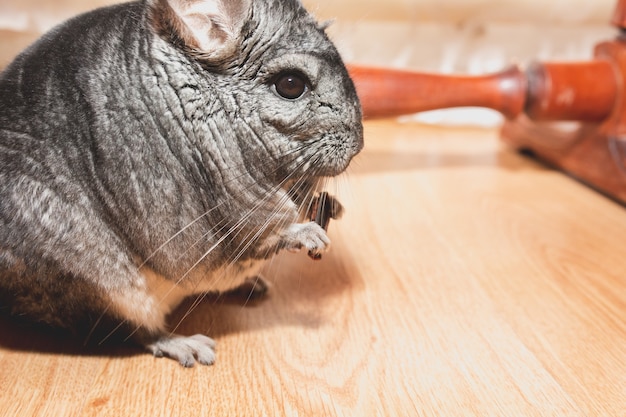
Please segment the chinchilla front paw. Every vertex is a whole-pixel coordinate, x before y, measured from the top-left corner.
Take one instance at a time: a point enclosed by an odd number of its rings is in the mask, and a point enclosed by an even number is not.
[[[288,250],[293,251],[298,251],[303,248],[314,254],[321,254],[327,251],[330,247],[330,240],[327,235],[325,230],[321,226],[314,222],[310,222],[306,223],[299,223],[290,225],[283,237],[283,247]]]

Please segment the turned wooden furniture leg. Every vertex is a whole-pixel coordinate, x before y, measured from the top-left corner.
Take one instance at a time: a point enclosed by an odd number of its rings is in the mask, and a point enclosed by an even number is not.
[[[429,110],[465,106],[476,106],[490,108],[501,112],[507,119],[502,129],[502,140],[515,149],[530,151],[540,159],[626,204],[626,0],[620,0],[616,7],[612,23],[620,30],[616,39],[597,44],[593,59],[587,62],[562,62],[534,63],[523,70],[513,67],[495,74],[480,76],[450,76],[380,68],[348,66],[361,100],[365,118],[389,117]],[[556,121],[570,121],[566,125]]]

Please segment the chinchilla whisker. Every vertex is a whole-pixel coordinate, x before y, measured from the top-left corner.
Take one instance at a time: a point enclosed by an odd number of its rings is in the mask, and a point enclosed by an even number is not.
[[[207,216],[228,202],[224,201],[219,203],[194,219],[166,240],[148,256],[143,261],[138,267],[139,270],[146,265],[157,253],[164,249],[167,245],[191,227]],[[301,147],[297,147],[282,156],[287,156],[294,155],[294,160],[298,158],[298,153],[302,151],[303,146]],[[225,184],[239,180],[247,174],[243,173],[226,181]],[[276,172],[280,168],[274,168],[273,171]],[[239,167],[246,168],[243,164]]]
[[[251,238],[247,242],[242,248],[236,248],[237,252],[235,256],[231,258],[228,264],[233,265],[238,261],[254,242],[258,236],[262,234],[262,230],[266,229],[269,224],[271,220],[269,218],[265,225],[261,226],[259,231]],[[172,329],[171,332],[174,333],[179,327],[186,318],[203,302],[207,295],[206,293],[202,293],[197,296],[187,310]],[[223,272],[216,280],[218,281],[224,278],[226,272]],[[248,299],[244,304],[247,303]],[[220,296],[218,293],[218,297]]]
[[[176,285],[180,285],[199,264],[217,247],[231,236],[239,231],[252,215],[266,203],[270,197],[292,179],[289,176],[277,185],[262,199],[253,207],[245,213],[239,221],[234,225],[212,246],[183,274],[176,281]],[[288,192],[282,196],[272,213],[258,229],[254,234],[250,232],[243,237],[242,241],[234,251],[234,255],[228,262],[229,265],[235,264],[243,255],[267,230],[275,214],[280,212],[281,208],[285,206],[291,200]],[[202,294],[199,298],[198,296],[177,324],[171,331],[174,332],[180,325],[206,296],[206,294]],[[215,227],[205,233],[202,237],[192,244],[193,247],[210,236],[214,236],[223,231],[229,225],[225,223],[215,231]],[[309,190],[303,201],[309,200],[307,207],[310,207],[315,197],[315,191],[323,179],[317,178],[313,189]],[[314,166],[320,156],[316,155],[310,159],[301,161],[298,166],[298,169],[308,163]],[[300,184],[304,183],[306,179],[302,177],[297,179],[292,188],[297,189]],[[173,287],[163,295],[160,301],[161,302],[173,291]],[[220,276],[215,278],[216,282],[224,278],[225,271]],[[274,227],[278,227],[283,226],[280,224]],[[200,285],[197,282],[195,286]],[[192,248],[188,248],[186,252]]]
[[[245,224],[248,218],[258,210],[274,195],[270,193],[260,200],[250,209],[242,217],[228,232],[219,238],[217,242],[210,247],[183,275],[175,282],[178,284],[184,280],[191,272],[195,268],[217,247],[227,239],[227,238],[238,230]],[[286,180],[274,188],[274,192],[278,191]]]
[[[227,219],[223,219],[215,225],[204,233],[198,238],[194,242],[187,246],[185,250],[179,254],[176,260],[179,261],[183,260],[183,258],[191,252],[191,250],[195,248],[212,237],[216,236],[228,227],[228,223]]]
[[[238,261],[249,248],[264,234],[272,223],[273,219],[290,200],[289,195],[284,195],[278,202],[275,210],[265,219],[264,223],[259,226],[257,231],[253,233],[252,231],[243,237],[242,241],[235,250],[237,254],[231,259],[230,264],[233,264]],[[274,228],[282,228],[287,220],[282,218]]]
[[[83,345],[86,346],[93,335],[93,334],[98,326],[104,318],[109,310],[111,306],[110,303],[102,312],[97,319],[90,328],[90,329],[86,336],[83,340]],[[123,322],[122,322],[112,331],[99,342],[97,343],[100,345],[104,343],[118,328],[122,326]]]
[[[234,233],[242,227],[254,213],[260,209],[269,199],[289,181],[289,178],[286,178],[269,192],[264,198],[259,201],[250,209],[242,217],[227,233],[219,239],[221,240],[225,239],[229,235]],[[266,223],[270,221],[275,213],[281,212],[280,210],[289,200],[288,196],[283,196],[279,202],[280,206],[274,209],[272,213],[266,221]],[[200,260],[185,273],[185,276],[178,280],[177,283],[180,283],[197,265],[203,259],[210,253],[206,252]],[[248,236],[244,236],[243,242],[249,241]],[[213,248],[209,250],[215,249]]]
[[[251,209],[225,234],[193,265],[175,282],[178,286],[202,261],[213,250],[233,233],[235,233],[247,220],[258,209],[271,197],[272,193],[278,191],[283,185],[291,179],[287,178],[277,186],[261,201],[260,201]],[[227,263],[230,265],[236,263],[256,240],[266,231],[271,222],[272,214],[251,238],[248,234],[242,241],[247,243],[236,248],[236,255]],[[182,323],[206,297],[206,292],[196,297],[194,301],[178,322],[169,332],[174,333]],[[273,212],[273,214],[280,212],[280,209],[290,201],[288,194],[281,197],[281,198]],[[107,339],[125,323],[121,322],[118,326],[105,337],[101,343]],[[164,301],[174,288],[172,288],[163,295],[160,302]],[[315,196],[314,191],[310,191],[307,199],[313,200]],[[223,278],[226,272],[223,272],[220,277],[216,277],[216,282]],[[302,178],[296,179],[296,184],[306,181]],[[130,338],[140,328],[138,327],[127,337]],[[228,226],[225,224],[219,228],[218,233]],[[209,231],[203,237],[214,234]],[[199,243],[198,239],[194,244]],[[284,219],[281,223],[285,223]]]
[[[176,280],[176,285],[179,285],[202,261],[213,250],[221,243],[225,241],[230,235],[236,232],[239,227],[243,225],[252,214],[262,206],[271,195],[282,187],[287,180],[287,179],[274,187],[265,199],[260,201],[242,217],[238,223],[234,225],[231,229],[220,238],[216,244],[215,244],[191,267],[180,277]],[[204,240],[204,238],[218,234],[228,226],[227,222],[225,222],[216,232],[213,228],[202,236],[203,237],[192,244],[195,245]],[[161,302],[173,291],[173,287],[163,295],[160,301]],[[187,253],[192,248],[188,248],[185,253]]]
[[[175,334],[178,329],[182,324],[204,300],[208,295],[205,293],[199,293],[194,299],[194,300],[187,310],[177,322],[169,331],[170,336],[171,335]]]
[[[216,210],[224,203],[220,203],[213,207],[194,219],[169,238],[156,249],[148,256],[144,260],[138,267],[139,270],[146,265],[154,256],[177,237],[181,235],[181,234],[215,210]]]
[[[274,211],[259,228],[254,234],[250,233],[243,238],[242,242],[246,242],[244,245],[240,244],[236,249],[237,255],[231,259],[231,264],[236,263],[251,246],[265,233],[272,224],[272,220],[276,214],[280,212],[283,207],[291,201],[291,196],[288,194],[284,194],[281,198],[277,205],[276,209]],[[311,189],[308,193],[309,195],[304,197],[303,201],[309,200],[312,202],[315,197],[315,191]],[[283,228],[288,220],[286,219],[281,219],[278,223],[274,225],[274,229],[279,229]],[[305,181],[304,177],[296,180],[293,188],[298,188],[299,185]],[[304,207],[310,208],[310,203]]]
[[[244,245],[240,244],[238,248],[235,249],[235,256],[229,260],[228,265],[232,265],[237,262],[255,241],[267,228],[271,221],[271,215],[266,221],[264,225],[263,224],[251,239],[248,235],[243,240],[243,242],[248,242]],[[175,326],[171,329],[171,333],[174,333],[184,321],[206,297],[207,293],[202,293],[197,296],[187,310],[179,320]],[[288,196],[284,196],[279,203],[279,206],[283,206],[289,202]],[[215,278],[216,282],[224,278],[226,271],[223,271],[219,276]],[[200,259],[191,269],[187,271],[185,275],[188,275],[202,259]],[[275,209],[274,214],[280,211],[279,209]],[[179,284],[184,277],[178,280]],[[209,256],[207,252],[203,257]],[[243,218],[240,223],[245,220]]]
[[[236,263],[250,247],[253,244],[257,241],[259,237],[263,235],[267,230],[272,220],[276,214],[280,212],[283,207],[290,202],[289,192],[281,197],[276,207],[256,233],[252,237],[250,232],[244,237],[239,245],[235,250],[235,256],[232,257],[228,263],[230,265]],[[244,224],[247,219],[263,204],[262,200],[257,206],[252,209],[232,228],[231,232],[234,232],[235,229]],[[286,178],[272,191],[275,192],[284,186],[291,178]],[[281,228],[287,220],[283,219],[274,227]],[[296,184],[300,183],[305,181],[304,177],[296,180]],[[195,308],[196,303],[194,302],[190,309]],[[186,318],[190,311],[182,318]],[[267,199],[273,194],[269,193]],[[181,279],[177,282],[180,283]],[[207,254],[204,255],[206,258]]]

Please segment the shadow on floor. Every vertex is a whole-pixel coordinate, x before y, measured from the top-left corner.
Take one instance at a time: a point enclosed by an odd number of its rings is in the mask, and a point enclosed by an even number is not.
[[[264,328],[276,326],[296,326],[315,327],[332,318],[332,309],[320,308],[330,299],[337,298],[341,293],[359,288],[362,284],[348,260],[341,257],[339,253],[328,253],[320,263],[309,260],[306,256],[288,254],[278,256],[267,269],[267,273],[276,276],[270,282],[269,294],[259,298],[250,297],[250,287],[243,287],[224,294],[207,294],[199,298],[185,301],[169,319],[172,330],[176,333],[186,335],[201,333],[216,338],[229,334],[260,330]],[[109,336],[109,332],[101,332],[91,337],[89,343],[84,343],[84,339],[66,332],[22,321],[4,314],[0,314],[0,348],[15,351],[65,355],[116,357],[123,357],[146,354],[142,348],[126,340],[126,332]]]

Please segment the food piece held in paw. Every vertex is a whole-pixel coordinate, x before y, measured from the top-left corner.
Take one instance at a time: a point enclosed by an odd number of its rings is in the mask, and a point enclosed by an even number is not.
[[[312,208],[310,215],[310,220],[313,221],[319,225],[327,232],[328,225],[332,216],[332,203],[335,198],[330,197],[327,192],[321,192]],[[310,251],[309,250],[308,255],[312,260],[321,260],[323,254]]]

